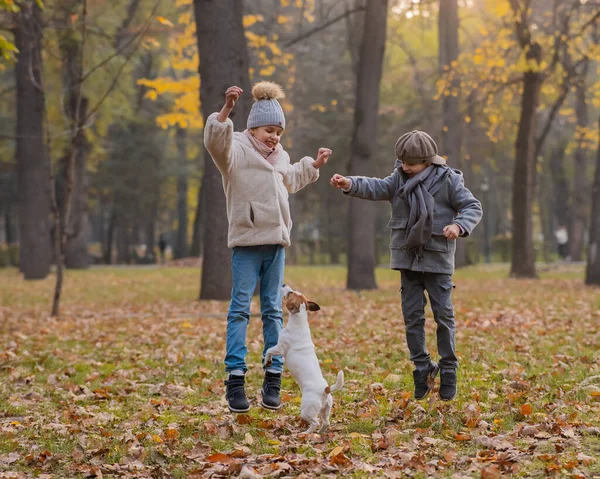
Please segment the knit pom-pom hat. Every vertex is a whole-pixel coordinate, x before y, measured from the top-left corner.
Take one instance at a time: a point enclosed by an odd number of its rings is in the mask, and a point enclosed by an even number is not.
[[[252,107],[247,122],[247,128],[250,129],[265,126],[277,126],[285,129],[285,118],[283,110],[278,100],[283,99],[285,95],[281,87],[277,84],[273,82],[263,81],[254,85],[252,92],[255,102]]]

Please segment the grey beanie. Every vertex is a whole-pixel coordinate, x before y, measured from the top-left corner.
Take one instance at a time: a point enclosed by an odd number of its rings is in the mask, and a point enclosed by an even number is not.
[[[265,126],[278,126],[285,129],[285,118],[283,110],[278,100],[284,98],[284,94],[280,86],[272,82],[259,82],[253,87],[252,92],[255,102],[252,106],[250,113],[247,120],[247,128],[250,129]]]
[[[438,149],[434,140],[425,132],[417,130],[413,130],[412,132],[406,133],[397,140],[395,147],[395,151],[398,159],[408,164],[412,164],[431,163],[441,165],[446,164],[446,160],[442,157],[438,155]]]

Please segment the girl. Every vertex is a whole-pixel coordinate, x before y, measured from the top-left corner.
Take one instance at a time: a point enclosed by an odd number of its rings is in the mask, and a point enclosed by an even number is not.
[[[225,103],[220,112],[210,115],[205,126],[205,146],[222,175],[227,204],[228,224],[228,247],[232,249],[232,270],[233,282],[231,303],[228,311],[225,366],[228,377],[225,382],[228,405],[231,412],[245,412],[249,410],[249,404],[244,390],[246,367],[246,334],[249,321],[251,300],[256,284],[260,280],[260,299],[264,340],[263,359],[267,349],[276,345],[283,326],[281,302],[281,288],[284,276],[285,248],[290,245],[291,222],[288,195],[319,179],[319,167],[326,163],[332,152],[326,148],[320,148],[316,160],[306,157],[292,165],[289,156],[282,148],[280,140],[285,128],[285,116],[279,101],[285,96],[280,86],[271,82],[260,82],[253,87],[252,94],[255,100],[247,121],[247,130],[235,133],[229,115],[243,91],[237,86],[229,87],[225,95]],[[262,406],[269,409],[279,409],[283,359],[276,356],[266,371],[262,389]]]

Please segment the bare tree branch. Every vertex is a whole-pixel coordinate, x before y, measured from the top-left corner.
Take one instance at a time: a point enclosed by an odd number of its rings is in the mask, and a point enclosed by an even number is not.
[[[429,124],[431,121],[431,114],[432,110],[430,96],[425,90],[426,82],[421,77],[417,59],[410,50],[403,37],[398,38],[398,45],[405,53],[408,57],[409,61],[412,66],[416,83],[416,88],[420,95],[423,106],[425,116]]]
[[[306,32],[291,40],[284,44],[284,48],[288,48],[318,32],[323,30],[343,19],[349,15],[365,10],[363,6],[352,10],[349,10],[318,26]]]
[[[144,25],[140,31],[137,38],[140,38],[137,45],[129,53],[113,79],[109,87],[97,103],[87,114],[85,121],[93,116],[93,115],[100,107],[114,89],[118,81],[123,70],[141,43],[141,40],[149,25],[151,20],[154,16],[160,5],[163,0],[157,0],[155,5]]]
[[[113,59],[118,56],[121,56],[124,51],[131,45],[141,36],[147,31],[149,24],[157,10],[161,2],[159,0],[155,5],[150,15],[147,19],[140,30],[135,34],[125,43],[119,46],[115,52],[114,52],[105,59],[88,71],[84,76],[82,81],[84,81],[92,75],[93,73]],[[116,37],[123,34],[121,32],[117,32]],[[120,41],[119,39],[114,42],[119,45]],[[136,47],[134,51],[138,48]],[[129,55],[127,58],[131,57]]]

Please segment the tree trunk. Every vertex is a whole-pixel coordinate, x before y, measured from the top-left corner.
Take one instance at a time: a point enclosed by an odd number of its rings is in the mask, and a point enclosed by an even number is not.
[[[87,268],[90,262],[87,246],[89,235],[89,226],[86,208],[87,186],[86,161],[90,148],[85,132],[83,128],[87,111],[88,99],[81,94],[81,79],[83,75],[82,54],[82,41],[73,27],[73,16],[78,14],[79,2],[67,1],[63,6],[63,15],[62,28],[59,32],[59,43],[63,67],[63,109],[70,122],[70,126],[73,132],[73,140],[67,147],[61,162],[62,168],[62,181],[57,182],[63,186],[63,191],[57,192],[57,197],[63,200],[59,207],[63,220],[65,212],[69,211],[68,224],[62,224],[66,228],[67,240],[64,253],[66,267],[76,269]],[[71,204],[67,206],[64,202],[68,190],[72,191]]]
[[[20,269],[26,279],[43,279],[49,274],[52,255],[51,245],[49,173],[46,146],[44,140],[45,95],[42,84],[41,41],[43,24],[42,19],[42,11],[34,0],[21,2],[20,12],[14,16],[14,28],[15,44],[19,51],[15,68],[17,104],[16,145],[15,153],[17,166],[18,188],[20,252]]]
[[[573,170],[574,174],[573,184],[572,209],[572,219],[569,237],[569,252],[571,261],[582,261],[583,257],[584,237],[586,221],[587,221],[586,207],[588,198],[589,190],[587,178],[587,151],[581,146],[584,141],[582,131],[586,130],[589,122],[588,113],[588,109],[586,101],[586,85],[587,67],[588,63],[587,60],[575,86],[575,94],[576,100],[575,109],[577,121],[577,145]]]
[[[364,27],[361,45],[357,84],[356,107],[355,107],[350,168],[350,175],[361,175],[372,174],[374,168],[372,156],[376,146],[376,138],[380,85],[385,48],[388,4],[388,0],[370,0],[367,5],[364,21]],[[373,289],[377,287],[375,277],[375,205],[371,202],[358,199],[350,199],[348,265],[347,289]]]
[[[538,105],[540,88],[542,81],[542,73],[538,69],[525,71],[523,81],[524,89],[522,94],[520,118],[515,151],[515,163],[513,181],[512,212],[512,253],[511,276],[520,277],[536,277],[532,214],[535,191],[535,182],[536,160],[534,155],[535,145],[536,110]],[[533,60],[539,67],[541,60],[541,47],[535,42],[528,47],[527,60]]]
[[[568,228],[570,215],[570,194],[567,176],[564,163],[565,153],[567,145],[565,141],[561,140],[552,150],[550,154],[550,171],[552,178],[552,209],[555,226],[559,227],[563,226]]]
[[[131,234],[128,226],[132,222],[119,215],[119,219],[117,223],[116,237],[117,257],[117,264],[131,264]]]
[[[203,189],[200,185],[198,192],[198,197],[196,211],[194,221],[192,243],[190,250],[190,256],[197,257],[201,255],[202,246],[203,226],[203,220],[202,222],[203,214],[204,203],[203,196]]]
[[[203,117],[207,118],[210,114],[220,109],[224,101],[224,93],[229,86],[236,85],[244,90],[244,94],[237,103],[231,117],[237,130],[244,130],[250,104],[250,84],[248,74],[249,61],[243,24],[243,0],[194,0],[194,7],[197,29],[197,39],[200,62],[199,71],[201,79],[200,93]],[[205,164],[202,188],[207,199],[204,222],[211,227],[204,230],[203,262],[200,299],[229,299],[231,291],[231,255],[227,245],[227,234],[228,226],[225,196],[223,190],[221,176],[207,151],[205,154]]]
[[[175,258],[184,258],[188,256],[188,215],[187,198],[188,192],[187,141],[187,135],[185,129],[178,127],[176,133],[176,137],[178,156],[177,187],[178,203],[177,201],[178,227],[175,251]]]
[[[9,201],[6,206],[5,213],[5,239],[7,244],[11,244],[16,242],[17,238],[16,229],[14,224],[13,207],[12,201]]]
[[[108,225],[105,245],[104,254],[104,263],[108,265],[112,264],[113,256],[113,248],[116,228],[117,214],[115,206],[111,204],[110,211],[110,215],[108,221]]]
[[[461,158],[461,129],[462,121],[459,109],[459,94],[460,82],[456,72],[452,72],[447,89],[449,94],[442,97],[442,128],[440,154],[446,157],[449,165],[464,170],[466,165]],[[452,70],[452,62],[457,60],[459,55],[459,31],[458,0],[440,0],[440,6],[438,26],[439,36],[439,70],[441,75]],[[469,264],[467,253],[467,245],[466,240],[456,241],[455,264],[457,268],[463,267]]]
[[[600,285],[600,140],[599,142],[596,157],[595,175],[592,190],[589,240],[587,264],[586,270],[585,283],[589,285]],[[600,133],[600,117],[598,123],[598,129]]]

